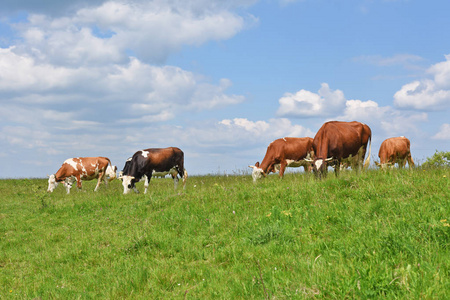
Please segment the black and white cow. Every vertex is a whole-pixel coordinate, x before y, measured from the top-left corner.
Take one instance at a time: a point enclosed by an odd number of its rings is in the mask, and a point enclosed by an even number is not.
[[[152,176],[153,177],[158,177],[163,178],[167,175],[170,174],[171,176],[174,180],[174,186],[175,190],[177,188],[178,180],[178,172],[176,167],[172,167],[169,171],[158,172],[154,170],[153,169]],[[123,170],[119,172],[119,177],[117,178],[123,179],[122,175],[130,169],[130,168],[132,157],[129,157],[125,163]],[[149,184],[149,178],[145,175],[143,175],[141,179],[145,180],[144,181],[144,189],[145,187],[144,194],[146,194],[147,193]],[[188,174],[185,168],[184,173],[184,181],[188,178]],[[138,191],[135,186],[133,191],[138,192]]]
[[[135,183],[140,181],[144,177],[145,181],[144,185],[146,194],[149,183],[152,176],[161,176],[162,173],[167,174],[171,174],[174,181],[174,188],[177,189],[178,179],[177,174],[183,179],[183,187],[184,189],[187,177],[187,173],[184,167],[184,153],[179,148],[173,147],[167,148],[153,148],[137,151],[125,164],[124,168],[119,177],[122,181],[124,189],[124,194],[126,194],[132,189],[138,194]]]

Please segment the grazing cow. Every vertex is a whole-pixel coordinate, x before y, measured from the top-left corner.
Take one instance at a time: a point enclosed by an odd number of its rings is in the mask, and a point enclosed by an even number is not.
[[[183,180],[183,188],[185,185],[187,175],[184,168],[184,153],[178,148],[170,147],[168,148],[152,148],[138,151],[134,154],[129,162],[128,168],[124,168],[123,173],[119,178],[122,179],[122,183],[124,188],[124,194],[127,194],[132,188],[135,192],[139,191],[135,188],[135,183],[140,181],[143,176],[147,176],[146,185],[146,192],[149,183],[154,171],[159,172],[169,172],[173,167]],[[176,190],[178,181],[178,177],[174,176],[174,185]]]
[[[73,183],[76,179],[77,183],[77,188],[80,190],[82,186],[81,180],[87,180],[98,179],[98,181],[94,191],[98,190],[99,186],[104,179],[106,186],[108,181],[112,181],[116,176],[116,166],[113,166],[108,158],[104,157],[79,157],[77,158],[73,158],[67,159],[56,173],[49,176],[48,184],[48,192],[52,192],[57,186],[59,182],[63,182],[68,195]],[[109,179],[106,179],[108,175]]]
[[[376,165],[383,169],[390,165],[393,168],[396,162],[401,169],[406,165],[407,160],[410,169],[414,164],[410,151],[410,141],[406,137],[402,136],[398,137],[389,138],[383,141],[380,147],[379,153],[380,163],[376,162]]]
[[[327,165],[334,166],[335,174],[339,174],[341,163],[348,164],[354,169],[358,171],[362,168],[364,161],[364,169],[369,166],[370,160],[371,142],[369,145],[369,152],[365,162],[364,159],[366,151],[367,145],[371,140],[371,129],[366,125],[357,121],[349,122],[330,121],[323,124],[315,136],[312,145],[315,155],[313,162],[313,169],[318,178],[327,173]]]
[[[252,176],[254,182],[263,176],[265,176],[271,172],[279,172],[280,179],[283,177],[286,167],[297,167],[304,166],[305,172],[311,170],[311,163],[305,160],[305,158],[310,159],[312,154],[311,152],[313,139],[309,137],[300,138],[286,137],[273,141],[268,147],[265,156],[261,164],[257,163],[249,167],[253,169]]]
[[[178,172],[175,166],[168,171],[158,172],[154,170],[153,169],[152,176],[153,177],[160,177],[164,178],[166,175],[170,174],[174,180],[174,184],[175,188],[176,189],[178,181],[177,174],[178,176]],[[127,159],[127,160],[122,171],[119,172],[119,177],[122,181],[122,177],[125,172],[129,172],[130,167],[131,163],[132,157],[131,157]],[[146,194],[148,190],[149,182],[149,178],[145,175],[143,175],[144,183],[144,187],[145,189],[144,194]],[[184,180],[186,180],[188,175],[186,169],[184,171]],[[135,188],[134,187],[135,193],[139,191]]]

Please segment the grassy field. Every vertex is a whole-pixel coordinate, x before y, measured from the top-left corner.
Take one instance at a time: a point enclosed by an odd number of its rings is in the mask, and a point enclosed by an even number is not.
[[[189,177],[186,190],[174,192],[172,179],[152,179],[149,194],[122,195],[121,181],[114,181],[107,189],[102,185],[97,193],[93,192],[95,182],[84,182],[82,191],[66,195],[61,185],[51,194],[46,193],[47,183],[45,179],[0,180],[0,299],[302,299],[306,298],[345,299],[450,299],[450,169],[418,169],[413,170],[367,171],[358,176],[351,172],[343,172],[338,179],[331,173],[326,180],[316,181],[312,175],[288,174],[283,180],[271,175],[254,186],[251,176],[213,176]],[[142,182],[137,187],[143,192]]]

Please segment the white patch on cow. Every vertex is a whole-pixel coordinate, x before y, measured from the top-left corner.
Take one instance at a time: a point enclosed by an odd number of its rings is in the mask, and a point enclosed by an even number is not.
[[[323,159],[319,159],[315,161],[314,164],[316,168],[316,170],[320,170],[321,167],[323,163]]]
[[[73,158],[69,159],[68,158],[65,162],[64,160],[64,164],[69,164],[73,169],[77,171],[78,170],[77,168],[77,164],[73,159]]]
[[[149,151],[141,150],[141,155],[145,158],[147,158],[149,153]]]

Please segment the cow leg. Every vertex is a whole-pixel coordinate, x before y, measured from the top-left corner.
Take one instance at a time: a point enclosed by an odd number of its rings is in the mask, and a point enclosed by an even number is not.
[[[341,161],[338,159],[336,159],[334,163],[335,163],[334,166],[335,176],[338,177],[340,172],[340,167]]]
[[[77,185],[77,189],[79,192],[82,188],[82,186],[81,175],[77,175],[76,177]]]
[[[171,175],[174,181],[174,190],[176,191],[178,186],[179,178],[178,180],[178,176],[177,174],[173,174]]]
[[[94,190],[95,191],[97,191],[100,185],[105,178],[106,180],[106,173],[101,171],[100,171],[98,175],[98,179],[97,184]]]
[[[149,184],[150,182],[153,170],[149,173],[150,175],[147,174],[146,177],[144,184],[144,189],[145,187],[144,194],[146,194],[147,193]]]
[[[414,167],[415,165],[412,158],[411,154],[410,153],[407,157],[408,164],[409,168]]]
[[[185,189],[186,185],[185,187],[188,175],[186,170],[183,170],[183,177],[182,175],[183,181],[183,189]]]
[[[279,177],[282,178],[283,178],[284,174],[287,164],[286,160],[282,160],[280,163]]]

